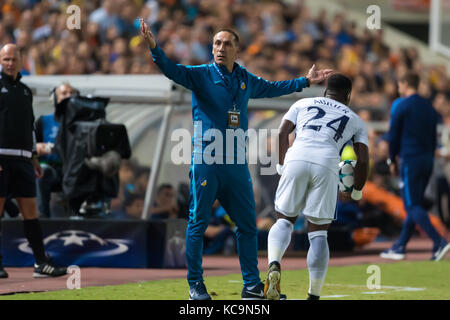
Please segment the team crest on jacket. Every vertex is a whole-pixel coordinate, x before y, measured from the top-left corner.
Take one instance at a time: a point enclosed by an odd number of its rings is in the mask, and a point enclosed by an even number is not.
[[[246,89],[246,85],[245,82],[242,81],[240,85],[240,87],[243,91],[244,90]]]

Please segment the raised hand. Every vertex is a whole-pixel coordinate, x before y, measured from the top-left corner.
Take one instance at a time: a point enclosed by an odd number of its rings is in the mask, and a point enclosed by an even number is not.
[[[140,22],[140,27],[141,35],[144,39],[150,48],[153,49],[156,47],[156,42],[154,37],[148,26],[141,17]]]
[[[333,70],[331,69],[317,70],[314,64],[309,71],[306,77],[308,80],[310,84],[310,85],[322,82],[323,81],[329,77],[333,72]]]

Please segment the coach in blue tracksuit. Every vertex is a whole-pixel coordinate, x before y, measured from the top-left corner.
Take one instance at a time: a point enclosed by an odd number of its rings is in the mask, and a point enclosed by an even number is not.
[[[203,236],[209,222],[213,203],[217,198],[237,226],[237,247],[244,285],[242,292],[242,299],[262,299],[264,286],[261,282],[257,265],[257,234],[255,206],[251,179],[245,157],[245,141],[238,139],[232,150],[226,150],[227,130],[246,132],[248,128],[247,104],[250,98],[276,97],[299,91],[311,84],[322,81],[331,74],[331,70],[316,71],[314,65],[308,76],[288,81],[270,82],[253,75],[235,62],[238,51],[239,38],[235,32],[229,29],[223,29],[216,33],[213,44],[214,63],[196,66],[185,66],[171,62],[156,44],[154,37],[145,23],[141,19],[141,33],[151,50],[153,60],[167,77],[192,91],[192,112],[194,124],[193,151],[193,159],[190,170],[191,187],[190,198],[190,208],[186,240],[186,254],[188,266],[187,278],[190,286],[190,299],[211,299],[203,283],[202,255],[203,247]],[[210,141],[215,141],[216,148],[208,148]],[[207,135],[214,131],[214,138]]]
[[[416,224],[420,226],[433,241],[433,254],[431,260],[440,261],[450,249],[450,244],[440,236],[432,225],[423,204],[425,190],[432,173],[434,160],[434,154],[437,143],[437,127],[438,115],[428,99],[423,98],[417,94],[420,77],[413,73],[408,73],[398,82],[399,92],[402,97],[395,101],[392,106],[389,136],[390,170],[395,175],[399,174],[402,182],[402,196],[407,216],[402,227],[401,235],[392,248],[381,253],[381,257],[389,259],[399,260],[404,259],[406,246],[415,229]]]

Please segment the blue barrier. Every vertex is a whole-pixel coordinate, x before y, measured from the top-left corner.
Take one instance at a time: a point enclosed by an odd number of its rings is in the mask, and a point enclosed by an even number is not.
[[[95,219],[74,220],[70,219],[44,219],[40,219],[44,238],[45,251],[50,254],[56,265],[76,265],[84,267],[150,268],[185,268],[185,238],[187,222],[182,219],[172,219],[164,221],[146,222],[138,221]],[[34,262],[34,257],[23,232],[23,224],[21,220],[13,219],[3,219],[2,224],[2,247],[3,265],[9,267],[21,267],[32,266]]]

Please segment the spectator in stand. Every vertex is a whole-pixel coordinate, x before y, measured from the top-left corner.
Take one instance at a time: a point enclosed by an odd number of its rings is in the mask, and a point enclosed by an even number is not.
[[[158,188],[155,201],[150,209],[150,220],[162,220],[172,218],[177,218],[179,210],[175,195],[175,190],[171,184],[161,184]]]
[[[208,255],[213,254],[221,253],[227,255],[235,253],[235,245],[236,247],[234,228],[234,224],[228,215],[225,210],[220,204],[218,200],[216,200],[213,205],[212,210],[212,216],[209,224],[204,234],[204,254]]]
[[[136,220],[141,219],[142,211],[143,213],[145,194],[135,193],[128,196],[123,203],[122,209],[117,211],[112,211],[110,217],[114,219],[132,219]]]
[[[119,171],[119,187],[118,198],[112,199],[111,204],[111,211],[117,211],[121,210],[123,202],[125,201],[126,197],[130,194],[136,193],[136,188],[134,184],[135,182],[135,178],[134,174],[138,166],[138,162],[134,159],[128,160],[122,160],[121,165]]]

